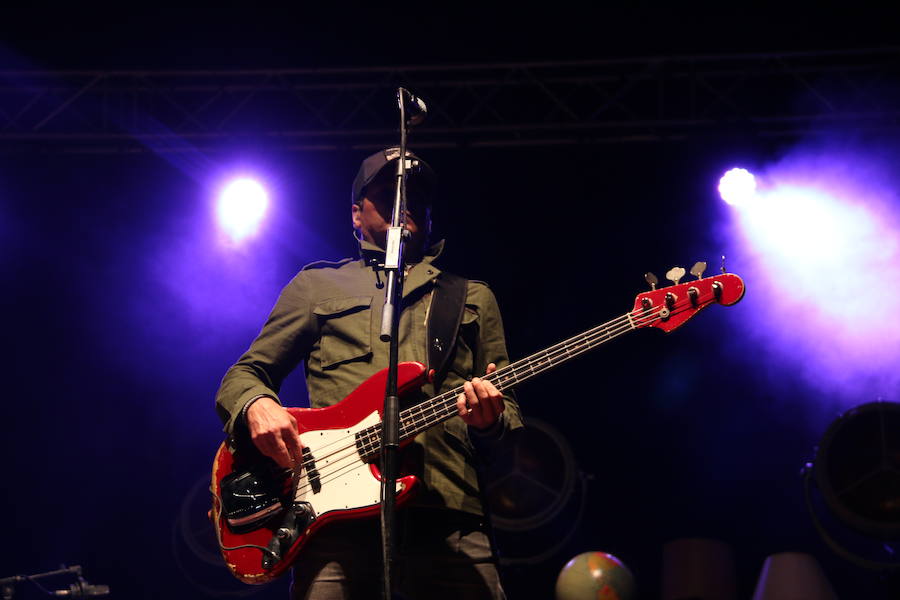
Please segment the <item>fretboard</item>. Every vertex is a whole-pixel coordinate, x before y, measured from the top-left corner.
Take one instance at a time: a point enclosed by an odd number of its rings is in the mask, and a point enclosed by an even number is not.
[[[643,316],[632,312],[614,319],[506,366],[480,378],[491,382],[500,391],[508,390],[532,377],[555,367],[627,332],[642,326]],[[458,386],[400,412],[400,437],[402,441],[419,434],[429,428],[458,414],[456,404],[458,396],[464,391],[463,386]],[[380,452],[381,436],[381,424],[364,429],[357,433],[357,448],[363,457],[370,458]]]

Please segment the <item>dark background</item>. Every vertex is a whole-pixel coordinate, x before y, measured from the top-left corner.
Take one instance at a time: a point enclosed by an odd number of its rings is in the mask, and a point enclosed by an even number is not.
[[[208,556],[206,479],[221,432],[211,404],[219,379],[256,333],[281,286],[309,260],[351,256],[348,191],[363,152],[297,152],[224,147],[192,163],[165,155],[4,155],[0,169],[0,225],[6,407],[2,576],[51,570],[63,563],[83,565],[90,581],[111,584],[116,598],[285,597],[284,582],[262,589],[239,586]],[[583,519],[573,504],[550,525],[562,534],[578,527],[561,551],[539,564],[507,570],[511,598],[550,598],[556,574],[568,558],[586,550],[611,551],[632,567],[644,598],[658,597],[663,543],[680,537],[713,537],[734,546],[741,597],[750,597],[765,556],[790,549],[816,555],[842,598],[886,598],[880,578],[840,560],[818,539],[803,504],[799,472],[835,411],[803,409],[815,393],[787,373],[760,372],[753,348],[741,343],[737,322],[754,318],[744,304],[728,309],[714,307],[671,336],[642,330],[520,388],[523,411],[560,432],[589,480]],[[628,7],[555,3],[551,6],[403,5],[400,17],[393,6],[372,4],[328,9],[270,4],[63,6],[46,3],[10,10],[3,22],[0,61],[3,69],[272,67],[443,64],[872,47],[896,43],[895,15],[857,4],[851,8],[764,4],[712,7],[641,3]],[[644,286],[642,274],[730,254],[729,269],[740,274],[743,260],[729,236],[726,209],[715,195],[714,181],[736,160],[749,157],[761,163],[781,156],[796,140],[714,136],[700,141],[629,145],[433,150],[423,154],[444,178],[434,217],[438,235],[448,237],[445,268],[490,283],[504,311],[510,355],[517,359],[624,312]],[[273,215],[260,240],[231,255],[216,247],[209,207],[220,174],[235,163],[263,165],[273,186]],[[293,381],[285,397],[303,402],[302,382]],[[890,135],[867,134],[873,143],[891,143]]]

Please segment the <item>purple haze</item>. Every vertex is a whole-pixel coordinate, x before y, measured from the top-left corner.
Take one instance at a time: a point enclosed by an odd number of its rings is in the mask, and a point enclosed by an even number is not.
[[[742,269],[748,288],[749,318],[744,322],[758,362],[771,377],[801,378],[817,392],[816,396],[827,408],[839,410],[878,398],[896,401],[900,372],[900,238],[898,200],[888,168],[876,158],[862,153],[820,151],[798,150],[764,170],[756,202],[732,210],[736,237],[742,239]]]

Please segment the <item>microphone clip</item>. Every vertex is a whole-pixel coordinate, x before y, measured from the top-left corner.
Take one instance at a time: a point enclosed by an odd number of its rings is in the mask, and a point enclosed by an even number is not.
[[[410,127],[419,125],[425,120],[428,111],[426,103],[420,98],[401,86],[398,90],[398,102],[402,111],[406,116],[406,125]]]

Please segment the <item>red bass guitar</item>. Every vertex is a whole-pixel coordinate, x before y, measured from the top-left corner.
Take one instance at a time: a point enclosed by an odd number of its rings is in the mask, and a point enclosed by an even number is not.
[[[268,582],[282,574],[297,560],[305,543],[331,521],[379,515],[380,476],[376,464],[380,449],[381,413],[387,373],[383,370],[362,383],[353,393],[336,405],[321,409],[288,408],[296,419],[304,448],[302,462],[293,470],[282,470],[248,443],[233,450],[224,442],[215,456],[212,473],[213,519],[221,551],[229,569],[239,580],[252,584]],[[651,326],[670,332],[710,304],[732,305],[742,299],[745,284],[736,274],[724,274],[678,284],[679,275],[672,277],[676,285],[639,294],[632,310],[610,321],[511,364],[485,377],[502,391],[630,331]],[[400,437],[406,443],[423,431],[456,415],[456,397],[463,391],[460,386],[402,411]],[[400,363],[398,383],[401,395],[418,388],[427,380],[426,368],[420,363]],[[408,474],[397,481],[398,504],[408,497],[417,479]]]

